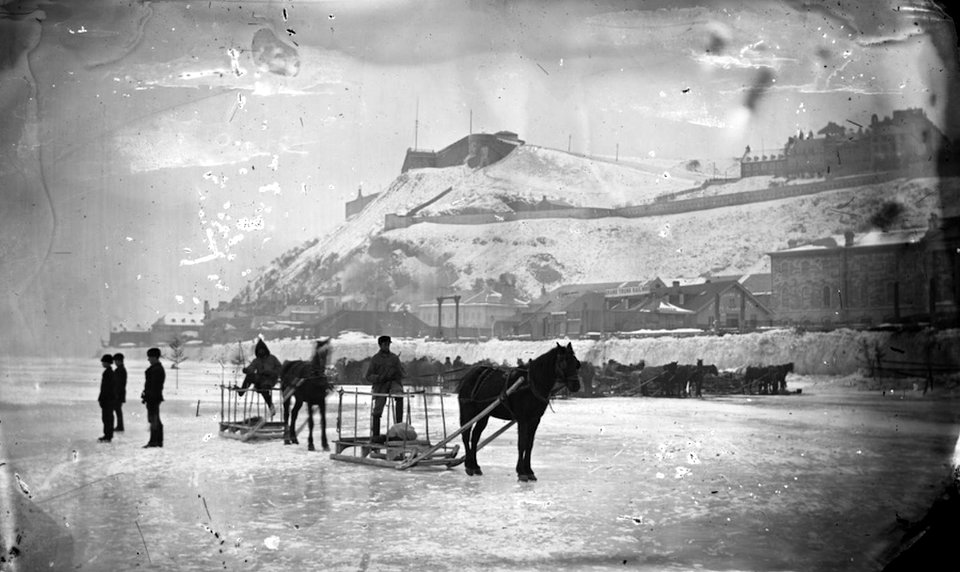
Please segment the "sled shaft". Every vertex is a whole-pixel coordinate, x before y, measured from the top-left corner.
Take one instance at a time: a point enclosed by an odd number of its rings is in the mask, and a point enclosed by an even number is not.
[[[520,377],[513,385],[508,388],[504,394],[469,421],[453,433],[423,453],[397,466],[397,469],[402,470],[410,467],[416,464],[420,458],[426,457],[438,450],[444,447],[451,441],[473,426],[478,421],[488,415],[503,402],[504,398],[516,391],[525,380],[525,377]]]

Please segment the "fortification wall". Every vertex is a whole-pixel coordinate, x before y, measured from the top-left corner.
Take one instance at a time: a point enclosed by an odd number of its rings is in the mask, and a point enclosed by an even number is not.
[[[657,202],[613,209],[583,207],[536,211],[525,211],[505,213],[482,213],[451,215],[417,216],[385,215],[385,230],[405,228],[418,223],[453,224],[488,224],[521,220],[557,218],[589,219],[609,217],[636,218],[677,214],[747,204],[800,197],[840,189],[881,183],[907,176],[916,176],[929,173],[927,169],[920,168],[907,171],[889,171],[834,179],[812,183],[772,187],[766,189],[663,202]]]

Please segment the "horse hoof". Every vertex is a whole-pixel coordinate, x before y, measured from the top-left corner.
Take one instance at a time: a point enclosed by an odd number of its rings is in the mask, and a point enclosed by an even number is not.
[[[531,473],[532,474],[527,475],[527,479],[530,481],[536,481],[538,480],[535,475]]]
[[[284,441],[284,445],[291,445],[292,443],[289,439],[285,439]]]
[[[468,476],[472,476],[475,474],[474,469],[473,469],[470,467],[465,467],[465,471]]]
[[[474,475],[478,476],[482,476],[483,474],[482,470],[478,467],[477,466],[474,470]]]
[[[523,482],[528,482],[529,478],[529,476],[527,475],[522,474],[518,475],[518,481]]]
[[[328,452],[330,451],[330,447],[327,445],[325,445],[322,447],[323,451]]]
[[[314,445],[313,444],[309,444],[308,447],[308,451],[314,451],[316,450]]]

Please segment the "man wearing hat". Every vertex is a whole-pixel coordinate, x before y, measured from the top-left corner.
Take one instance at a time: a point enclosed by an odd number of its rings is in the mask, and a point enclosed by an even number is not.
[[[146,405],[148,421],[150,425],[150,440],[144,447],[163,447],[163,426],[160,419],[159,410],[160,404],[163,400],[162,392],[165,379],[165,370],[159,361],[161,353],[159,348],[154,347],[147,350],[147,357],[150,365],[145,372],[145,382],[144,389],[141,395],[142,402]]]
[[[111,441],[114,433],[114,412],[117,400],[115,376],[112,367],[113,361],[113,356],[109,354],[104,354],[101,359],[101,363],[103,367],[100,390],[98,397],[98,402],[101,409],[101,415],[103,427],[103,435],[98,440],[98,442],[105,443]]]
[[[376,394],[398,394],[402,397],[395,398],[395,423],[401,423],[403,419],[403,392],[402,379],[404,375],[403,369],[398,356],[390,352],[391,337],[384,335],[378,338],[378,344],[380,349],[372,358],[366,374],[366,380],[372,384],[372,392]],[[387,399],[386,395],[374,396],[371,426],[371,435],[375,437],[380,436],[380,428],[381,418]]]
[[[117,432],[124,432],[124,426],[122,409],[122,405],[125,401],[127,380],[127,372],[124,365],[124,356],[121,352],[113,355],[115,367],[115,376],[117,400],[115,404],[116,425],[114,431]]]

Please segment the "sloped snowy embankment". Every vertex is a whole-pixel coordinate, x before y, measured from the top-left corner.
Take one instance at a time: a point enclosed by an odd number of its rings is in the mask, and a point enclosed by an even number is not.
[[[610,358],[626,364],[643,359],[649,366],[671,362],[694,363],[700,358],[724,371],[750,365],[764,365],[793,362],[797,374],[850,375],[867,366],[863,348],[869,349],[872,360],[878,347],[886,361],[923,363],[925,344],[931,343],[931,360],[938,364],[956,364],[956,351],[960,344],[960,330],[948,330],[926,333],[865,332],[841,329],[831,332],[815,332],[799,333],[792,330],[778,330],[740,335],[706,336],[683,338],[662,337],[639,339],[570,340],[579,359],[599,365]],[[442,360],[459,356],[467,363],[487,359],[514,364],[517,358],[529,359],[549,350],[554,341],[491,340],[480,342],[444,342],[425,339],[395,338],[392,350],[400,353],[403,360],[424,357]],[[345,333],[335,340],[333,359],[345,358],[358,360],[373,354],[377,349],[374,337],[353,333]],[[282,359],[307,359],[312,353],[312,340],[287,340],[269,341],[272,352]],[[237,351],[237,344],[233,345],[189,348],[193,358],[213,362],[221,360],[228,364]]]

